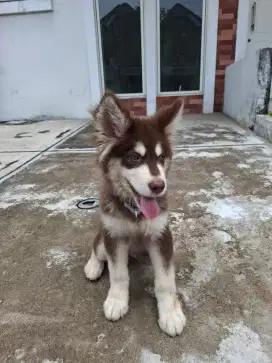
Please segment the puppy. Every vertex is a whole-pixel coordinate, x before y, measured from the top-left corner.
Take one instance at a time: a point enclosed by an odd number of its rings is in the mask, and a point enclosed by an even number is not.
[[[144,248],[148,251],[155,274],[155,293],[158,305],[159,325],[164,332],[171,336],[180,335],[185,325],[186,320],[176,294],[175,272],[173,260],[173,242],[168,223],[167,196],[167,181],[166,177],[171,163],[172,155],[171,139],[172,135],[172,127],[175,119],[181,120],[183,104],[179,99],[172,105],[159,110],[151,117],[133,117],[114,93],[106,92],[98,105],[92,112],[97,132],[98,148],[98,161],[102,171],[102,183],[100,195],[100,229],[94,241],[91,256],[85,267],[85,274],[89,280],[97,280],[101,275],[104,268],[104,261],[107,261],[110,279],[110,288],[104,304],[104,312],[107,319],[115,321],[124,316],[128,312],[129,304],[129,286],[128,257],[131,251]]]

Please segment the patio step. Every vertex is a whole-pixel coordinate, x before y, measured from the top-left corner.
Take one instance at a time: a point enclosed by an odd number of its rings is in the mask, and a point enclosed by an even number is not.
[[[258,135],[272,142],[272,117],[268,115],[256,115],[256,121],[254,127],[254,132]]]

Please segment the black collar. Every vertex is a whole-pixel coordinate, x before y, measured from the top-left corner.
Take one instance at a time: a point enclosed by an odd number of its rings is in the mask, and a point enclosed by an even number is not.
[[[136,219],[141,213],[140,207],[136,199],[132,199],[128,202],[124,202],[124,206],[135,216]]]

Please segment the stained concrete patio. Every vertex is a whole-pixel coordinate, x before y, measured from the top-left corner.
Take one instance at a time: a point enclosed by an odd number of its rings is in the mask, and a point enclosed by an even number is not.
[[[42,153],[48,149],[53,147],[64,141],[69,135],[71,136],[85,125],[87,121],[75,120],[47,120],[42,122],[34,122],[12,123],[0,123],[0,180],[20,168],[27,163],[36,158]]]
[[[95,164],[95,155],[89,150],[93,145],[87,129],[61,146],[65,149],[51,148],[32,164],[0,185],[0,217],[1,223],[0,246],[1,255],[0,314],[0,362],[51,363],[81,362],[202,363],[270,363],[272,357],[272,146],[219,115],[188,116],[177,134],[175,155],[169,186],[171,215],[170,220],[175,240],[178,291],[189,321],[181,337],[169,338],[160,331],[157,325],[157,313],[153,290],[152,270],[147,260],[141,260],[131,265],[130,310],[125,318],[116,323],[107,322],[103,316],[102,303],[106,296],[109,282],[107,271],[95,285],[86,280],[83,273],[83,267],[88,258],[98,222],[98,212],[78,210],[75,203],[86,196],[97,196],[99,185],[99,173]]]

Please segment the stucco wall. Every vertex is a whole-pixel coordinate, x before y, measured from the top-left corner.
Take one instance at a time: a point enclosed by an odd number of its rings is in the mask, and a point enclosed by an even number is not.
[[[91,101],[85,40],[84,15],[82,1],[68,0],[53,0],[54,11],[49,13],[1,16],[0,21],[0,121],[14,119],[28,118],[44,115],[56,117],[68,117],[84,118],[88,116],[87,109]]]
[[[226,75],[224,101],[224,113],[241,123],[251,127],[254,125],[256,118],[256,114],[265,114],[268,110],[269,96],[271,84],[272,68],[272,48],[265,48],[255,52],[248,52],[247,56],[226,68]]]
[[[265,108],[267,108],[267,103],[264,108],[264,103],[267,102],[267,90],[269,87],[269,77],[271,77],[271,51],[267,50],[272,47],[272,23],[271,19],[272,9],[272,0],[257,0],[255,27],[254,31],[250,30],[251,20],[251,7],[250,9],[248,25],[248,41],[244,58],[226,68],[226,74],[224,98],[224,113],[251,128],[256,120],[256,114],[263,113]],[[254,0],[247,0],[252,4]],[[263,53],[259,53],[261,49],[264,49]]]

